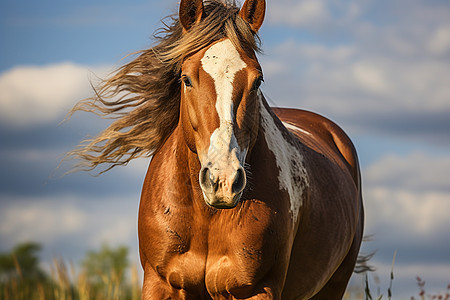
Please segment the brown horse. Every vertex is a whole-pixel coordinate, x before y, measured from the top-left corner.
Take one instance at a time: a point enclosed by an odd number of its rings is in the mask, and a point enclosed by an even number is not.
[[[74,151],[74,155],[84,159],[92,169],[102,163],[123,164],[142,154],[153,154],[143,187],[139,213],[139,239],[141,260],[144,271],[143,299],[341,299],[356,262],[363,233],[363,212],[359,166],[355,149],[346,134],[330,120],[310,112],[293,109],[270,108],[259,88],[264,76],[255,54],[258,50],[257,32],[262,24],[265,12],[265,0],[246,0],[241,10],[230,4],[217,1],[181,0],[178,18],[174,17],[173,24],[162,31],[158,45],[144,52],[107,81],[96,98],[101,102],[83,102],[74,109],[97,110],[106,114],[128,109],[111,126],[84,148]],[[109,102],[103,98],[122,93],[130,94]]]

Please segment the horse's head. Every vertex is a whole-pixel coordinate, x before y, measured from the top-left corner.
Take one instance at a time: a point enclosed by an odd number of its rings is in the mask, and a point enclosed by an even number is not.
[[[254,51],[237,47],[227,37],[207,45],[199,51],[188,56],[183,62],[181,72],[181,122],[186,142],[189,148],[198,155],[201,166],[199,181],[206,203],[214,208],[234,208],[237,204],[247,183],[246,174],[244,167],[247,155],[252,148],[256,140],[259,124],[259,115],[258,90],[262,80],[262,72]],[[247,0],[236,18],[242,18],[252,32],[256,33],[262,24],[264,18],[265,6],[265,0]],[[180,4],[180,21],[186,35],[197,23],[202,22],[204,14],[203,1],[182,0]]]

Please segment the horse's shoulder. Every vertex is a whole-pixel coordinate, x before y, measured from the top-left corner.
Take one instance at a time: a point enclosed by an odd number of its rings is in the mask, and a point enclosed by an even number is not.
[[[325,147],[335,153],[344,161],[352,176],[356,184],[359,186],[359,166],[357,154],[354,145],[344,130],[335,123],[329,119],[316,113],[304,110],[287,108],[272,108],[273,111],[291,133],[292,133],[303,143],[315,150],[320,150]]]

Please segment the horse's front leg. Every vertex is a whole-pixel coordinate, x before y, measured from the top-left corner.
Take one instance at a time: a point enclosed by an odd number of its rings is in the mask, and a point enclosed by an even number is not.
[[[208,299],[207,295],[197,294],[192,294],[183,289],[173,287],[156,272],[152,267],[147,264],[144,268],[144,277],[142,291],[142,300],[195,300]]]
[[[170,286],[166,281],[161,278],[153,268],[146,264],[144,268],[144,275],[142,291],[142,300],[146,300],[159,299],[163,300],[170,299],[185,299],[181,298],[177,290]]]

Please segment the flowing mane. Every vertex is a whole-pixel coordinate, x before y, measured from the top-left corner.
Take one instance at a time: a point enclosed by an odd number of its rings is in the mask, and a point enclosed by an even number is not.
[[[217,40],[227,37],[236,47],[248,51],[260,51],[259,46],[260,42],[257,34],[252,32],[248,24],[238,15],[239,9],[235,3],[225,2],[217,0],[206,0],[204,4],[205,13],[203,21],[196,25],[185,34],[177,16],[169,16],[170,24],[162,22],[164,26],[155,32],[156,45],[149,49],[138,52],[138,57],[121,67],[109,78],[103,81],[99,88],[94,88],[95,96],[81,101],[74,106],[69,115],[79,111],[93,112],[104,117],[115,119],[113,123],[94,138],[86,140],[79,145],[76,149],[68,153],[68,156],[79,160],[78,168],[85,170],[92,170],[101,165],[108,166],[101,172],[105,172],[118,165],[123,165],[138,157],[151,156],[164,142],[173,131],[178,123],[180,108],[180,69],[184,58]]]

